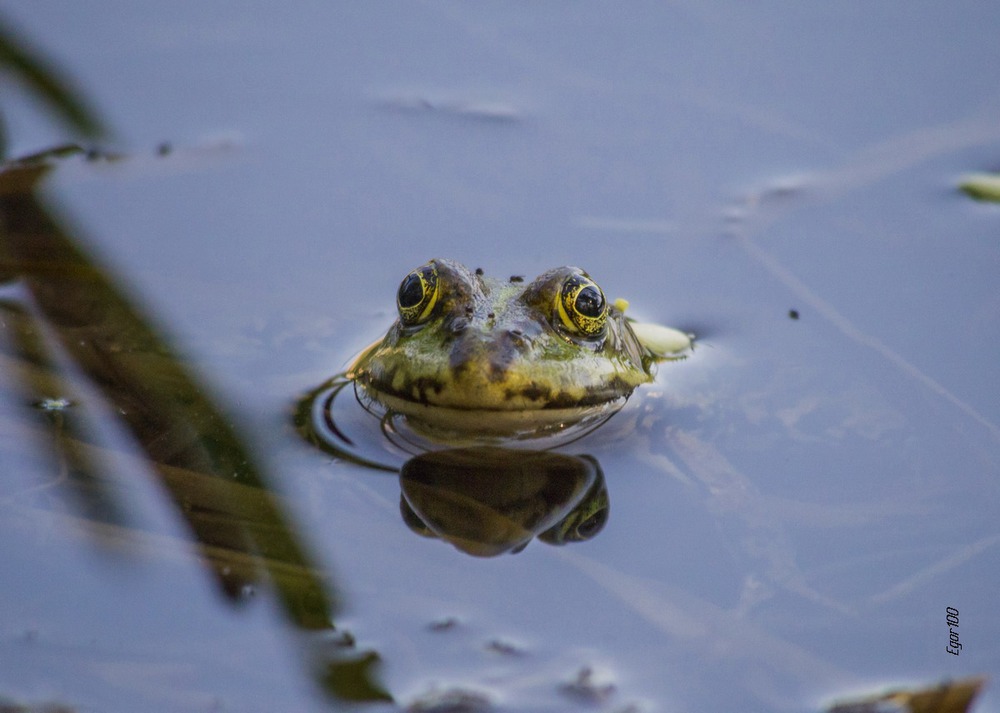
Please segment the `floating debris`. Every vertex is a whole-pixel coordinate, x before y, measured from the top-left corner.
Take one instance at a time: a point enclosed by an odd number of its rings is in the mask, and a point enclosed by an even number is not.
[[[964,176],[959,184],[959,188],[968,195],[973,198],[981,201],[1000,202],[1000,174],[980,173],[975,173]]]
[[[511,642],[500,639],[492,639],[487,643],[485,648],[489,651],[506,656],[523,656],[525,652],[523,648]]]
[[[602,705],[607,702],[616,691],[616,686],[609,681],[605,682],[596,681],[593,670],[589,667],[582,667],[573,681],[564,684],[559,688],[562,692],[579,701],[591,705]]]
[[[332,629],[326,633],[326,639],[329,644],[335,648],[343,649],[356,647],[356,639],[352,632],[346,630]]]
[[[839,702],[828,708],[826,713],[966,713],[973,700],[987,681],[987,677],[971,677],[952,681],[945,681],[938,685],[924,688],[898,689],[852,701]]]
[[[679,330],[654,323],[648,323],[631,321],[631,326],[641,344],[651,351],[655,355],[661,357],[668,357],[677,355],[692,348],[694,337]]]
[[[389,109],[405,112],[424,112],[455,116],[494,122],[513,122],[521,119],[522,113],[518,107],[502,101],[453,98],[436,98],[421,94],[401,94],[383,99],[381,103]]]
[[[459,625],[459,620],[455,617],[449,616],[431,622],[427,627],[432,631],[437,632],[441,632],[453,629]]]
[[[413,701],[406,709],[410,713],[480,713],[491,710],[493,708],[490,698],[485,694],[481,692],[458,688],[454,688],[441,691],[433,690]]]
[[[32,404],[40,410],[51,412],[61,412],[74,405],[71,400],[64,398],[45,398]]]
[[[792,199],[798,199],[815,182],[814,178],[804,175],[791,175],[775,179],[747,197],[746,206],[755,208],[763,204]]]

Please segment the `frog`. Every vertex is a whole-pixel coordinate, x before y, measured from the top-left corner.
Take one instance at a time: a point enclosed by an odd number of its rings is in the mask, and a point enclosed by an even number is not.
[[[406,273],[396,293],[397,318],[382,338],[361,352],[346,372],[360,398],[406,418],[407,422],[424,432],[494,436],[552,433],[577,423],[602,421],[619,410],[638,386],[652,382],[659,362],[677,357],[692,347],[692,336],[675,329],[626,319],[627,301],[609,302],[600,286],[582,268],[566,266],[549,269],[529,282],[516,275],[506,279],[489,277],[454,260],[436,258]]]

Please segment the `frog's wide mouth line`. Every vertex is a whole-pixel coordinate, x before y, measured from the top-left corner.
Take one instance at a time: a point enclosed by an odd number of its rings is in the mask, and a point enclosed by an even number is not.
[[[354,380],[369,397],[381,402],[391,398],[407,404],[470,411],[527,411],[532,412],[544,410],[569,412],[579,409],[587,409],[629,397],[637,385],[617,377],[599,385],[574,384],[568,383],[552,388],[533,380],[519,387],[511,385],[502,390],[492,389],[487,381],[467,383],[464,390],[451,389],[451,393],[443,393],[437,384],[429,380],[417,380],[408,387],[398,388],[387,380],[372,378],[372,374],[365,374]]]
[[[459,433],[473,432],[485,435],[508,435],[532,432],[550,432],[581,423],[609,417],[621,409],[627,401],[626,396],[592,405],[568,407],[539,406],[534,408],[500,409],[468,408],[421,403],[384,393],[371,393],[366,389],[366,395],[380,404],[389,411],[406,417],[412,426],[422,426],[435,430]]]

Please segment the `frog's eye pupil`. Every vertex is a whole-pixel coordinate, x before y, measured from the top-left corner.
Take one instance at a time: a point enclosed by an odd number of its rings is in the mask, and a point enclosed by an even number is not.
[[[423,298],[424,292],[423,283],[418,275],[411,273],[404,280],[400,286],[398,294],[398,301],[401,308],[409,308],[417,306]]]
[[[406,326],[414,326],[424,323],[430,318],[438,297],[438,276],[436,268],[432,262],[411,272],[405,277],[400,285],[397,295],[397,305],[401,322]]]
[[[593,340],[603,337],[606,332],[606,325],[608,308],[604,295],[600,288],[584,274],[578,273],[572,275],[565,280],[556,302],[557,311],[561,327],[570,334]]]
[[[577,294],[575,305],[578,312],[587,317],[598,318],[603,314],[605,306],[603,294],[593,285],[587,285]]]

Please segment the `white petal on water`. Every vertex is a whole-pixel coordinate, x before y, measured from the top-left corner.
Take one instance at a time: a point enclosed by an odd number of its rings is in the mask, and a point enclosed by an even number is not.
[[[1000,174],[977,173],[963,176],[959,186],[967,194],[976,199],[996,202],[1000,202]]]
[[[632,322],[631,326],[639,340],[644,346],[655,354],[661,356],[676,354],[692,348],[692,337],[680,330],[652,323]]]

